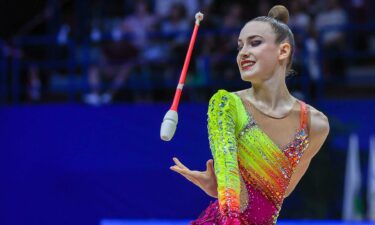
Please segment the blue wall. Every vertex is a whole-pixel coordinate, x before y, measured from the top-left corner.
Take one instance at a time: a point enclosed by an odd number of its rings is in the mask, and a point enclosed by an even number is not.
[[[147,105],[135,105],[125,104],[96,108],[73,104],[71,105],[26,105],[0,108],[0,225],[34,225],[98,224],[102,218],[196,218],[212,199],[182,177],[169,170],[173,156],[177,156],[187,165],[195,169],[204,169],[206,160],[211,157],[207,140],[206,119],[207,105],[182,105],[179,110],[180,122],[174,139],[170,142],[162,142],[159,137],[159,130],[162,119],[169,106],[161,104]],[[372,118],[375,112],[373,101],[357,102],[327,102],[321,105],[323,111],[345,124],[355,124],[354,128],[362,134],[364,144],[368,140],[368,136],[375,124]]]
[[[347,150],[348,140],[348,135],[354,132],[359,135],[360,146],[362,150],[368,150],[369,146],[369,138],[371,134],[375,135],[375,100],[368,99],[366,100],[327,100],[321,103],[317,108],[328,116],[331,128],[331,133],[333,140],[333,144],[338,148]]]
[[[0,137],[1,149],[0,164],[1,168],[0,203],[0,225],[33,224],[98,224],[102,217],[123,217],[127,218],[158,217],[167,218],[196,217],[210,199],[183,178],[169,170],[173,156],[180,157],[182,161],[194,168],[204,169],[205,162],[210,156],[206,131],[206,106],[180,107],[180,122],[174,139],[170,142],[162,142],[159,137],[160,123],[169,106],[165,105],[115,105],[107,107],[95,108],[78,105],[42,105],[38,106],[20,106],[0,109]]]

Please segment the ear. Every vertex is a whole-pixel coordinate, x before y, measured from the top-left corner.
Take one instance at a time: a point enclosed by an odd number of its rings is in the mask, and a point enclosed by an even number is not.
[[[279,49],[279,60],[281,60],[288,59],[290,54],[291,54],[291,45],[289,43],[285,42],[283,43],[281,43]]]

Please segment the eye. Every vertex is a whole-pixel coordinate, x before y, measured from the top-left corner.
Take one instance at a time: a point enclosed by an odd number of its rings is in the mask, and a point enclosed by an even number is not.
[[[253,47],[259,46],[262,42],[261,40],[254,40],[250,42],[250,45]]]
[[[239,45],[238,45],[237,48],[238,52],[239,51],[244,47]]]

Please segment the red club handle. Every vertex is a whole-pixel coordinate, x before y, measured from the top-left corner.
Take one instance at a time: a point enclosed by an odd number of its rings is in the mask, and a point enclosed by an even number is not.
[[[191,38],[188,50],[185,59],[182,71],[181,72],[179,81],[175,94],[173,101],[173,103],[170,109],[176,111],[177,111],[185,80],[191,57],[192,52],[196,38],[199,26],[200,25],[200,21],[203,20],[203,14],[199,12],[195,16],[196,19],[194,29]]]

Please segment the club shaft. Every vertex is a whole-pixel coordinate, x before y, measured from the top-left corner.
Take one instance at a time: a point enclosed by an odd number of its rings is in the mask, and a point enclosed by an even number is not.
[[[196,38],[199,26],[199,25],[196,24],[194,27],[193,33],[191,38],[189,46],[185,59],[182,71],[181,72],[179,81],[175,94],[171,108],[171,110],[177,111],[182,91],[186,76],[190,61]]]

